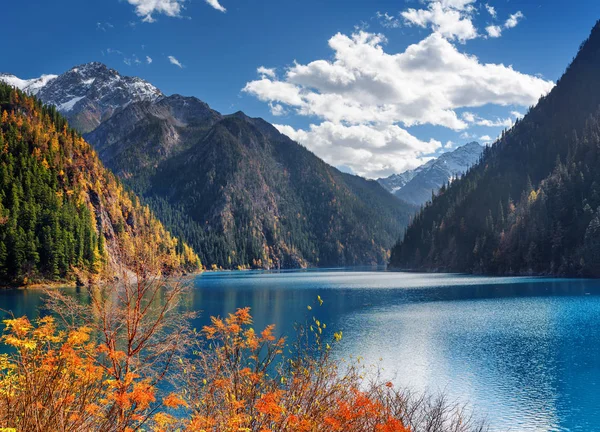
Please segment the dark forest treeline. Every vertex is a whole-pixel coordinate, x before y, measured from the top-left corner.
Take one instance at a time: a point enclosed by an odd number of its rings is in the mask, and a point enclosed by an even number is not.
[[[600,276],[600,139],[600,22],[594,28],[589,39],[581,45],[580,51],[554,89],[546,96],[520,121],[491,147],[486,149],[480,162],[459,180],[444,188],[416,217],[392,252],[390,267],[399,268],[501,274],[553,274],[577,276]]]
[[[54,280],[71,280],[77,275],[88,277],[99,274],[103,270],[120,265],[129,265],[135,249],[141,247],[153,248],[162,263],[164,271],[198,268],[198,258],[189,247],[173,238],[133,194],[124,189],[115,176],[105,169],[93,150],[53,107],[43,105],[37,100],[5,84],[0,84],[0,283],[9,284]]]

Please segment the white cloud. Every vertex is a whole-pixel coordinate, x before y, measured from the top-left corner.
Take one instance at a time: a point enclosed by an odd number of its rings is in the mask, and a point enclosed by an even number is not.
[[[509,18],[507,19],[502,27],[498,25],[490,25],[485,28],[487,33],[489,37],[493,38],[497,38],[501,36],[503,29],[510,29],[516,27],[521,19],[525,16],[519,11],[514,14],[509,15]]]
[[[277,116],[282,116],[287,114],[288,113],[286,109],[280,104],[277,104],[269,103],[269,107],[272,114],[272,115]]]
[[[330,122],[324,122],[319,125],[311,125],[308,130],[296,129],[286,125],[274,125],[280,132],[287,135],[294,140],[304,145],[332,165],[344,165],[359,175],[374,177],[382,177],[414,168],[424,163],[428,159],[423,155],[432,153],[441,148],[442,143],[433,139],[425,142],[418,139],[405,130],[396,125],[383,125],[379,126],[365,125],[359,125],[347,126]]]
[[[431,28],[431,35],[399,52],[390,52],[385,49],[386,39],[383,35],[358,30],[351,35],[335,34],[328,42],[334,55],[307,63],[296,63],[279,71],[262,66],[257,69],[258,78],[247,83],[243,91],[268,104],[273,115],[297,115],[309,117],[312,124],[302,130],[285,125],[276,125],[279,130],[307,147],[332,165],[348,167],[362,176],[376,177],[404,171],[423,163],[433,152],[452,147],[453,143],[443,146],[439,141],[414,136],[407,128],[417,125],[434,125],[462,132],[461,139],[480,139],[486,142],[491,141],[491,137],[468,134],[467,129],[475,126],[503,128],[511,126],[520,113],[514,110],[508,118],[485,119],[476,114],[477,108],[489,105],[519,107],[531,106],[552,89],[554,83],[537,76],[525,74],[501,63],[483,63],[475,56],[459,51],[453,41],[463,41],[478,36],[470,18],[476,13],[472,0],[424,0],[425,9],[408,9],[403,16],[409,25]]]
[[[497,118],[493,120],[486,119],[481,117],[476,114],[467,111],[462,114],[462,119],[466,121],[467,123],[479,126],[488,127],[496,127],[509,128],[514,125],[515,119],[510,117],[502,119],[503,118]],[[515,118],[519,118],[519,116],[513,114],[520,114],[516,112],[511,113]]]
[[[317,60],[307,64],[295,64],[288,68],[283,79],[270,78],[264,75],[259,79],[246,84],[244,91],[264,101],[287,105],[301,115],[319,117],[329,122],[354,124],[375,123],[391,124],[402,123],[406,126],[421,124],[433,124],[457,130],[464,129],[469,125],[457,116],[455,110],[462,107],[478,107],[488,104],[529,106],[535,104],[541,95],[546,94],[553,86],[552,82],[521,73],[501,64],[482,64],[476,57],[461,53],[449,41],[434,33],[419,43],[409,46],[404,52],[388,54],[383,50],[383,36],[362,32],[349,36],[337,34],[328,42],[334,53],[334,60]]]
[[[142,21],[151,23],[155,21],[154,17],[152,16],[154,13],[166,15],[170,17],[179,17],[183,8],[183,4],[185,0],[127,0],[127,2],[135,7],[135,11],[137,15],[143,18]]]
[[[494,7],[486,3],[485,6],[485,7],[487,11],[490,15],[491,17],[496,18],[497,14],[497,12]]]
[[[416,25],[424,28],[428,26],[435,32],[450,40],[458,40],[463,43],[467,40],[476,38],[478,35],[471,16],[474,10],[473,3],[477,0],[449,0],[433,1],[429,0],[427,9],[417,9],[411,8],[401,13],[407,25]]]
[[[150,56],[146,56],[146,60],[147,64],[151,64],[153,61],[153,60]]]
[[[489,135],[484,135],[479,138],[479,139],[485,143],[487,143],[493,140],[492,139]]]
[[[261,66],[257,68],[257,73],[262,77],[271,78],[275,78],[276,76],[276,72],[274,68],[267,68],[263,66]]]
[[[208,4],[215,9],[222,12],[226,12],[226,9],[220,4],[218,0],[205,0],[207,4]]]
[[[500,37],[502,34],[502,28],[499,26],[495,25],[491,25],[486,27],[486,31],[489,37],[496,38]]]
[[[504,24],[505,28],[512,28],[516,27],[520,20],[524,18],[524,16],[521,11],[519,11],[514,14],[511,14],[507,20]]]
[[[182,63],[177,59],[173,56],[169,55],[171,56],[168,56],[169,62],[174,65],[179,66],[177,67],[182,68],[184,67]]]
[[[397,28],[401,26],[401,24],[400,20],[396,17],[392,15],[390,15],[386,12],[382,13],[378,11],[376,14],[376,16],[383,27],[390,28]]]

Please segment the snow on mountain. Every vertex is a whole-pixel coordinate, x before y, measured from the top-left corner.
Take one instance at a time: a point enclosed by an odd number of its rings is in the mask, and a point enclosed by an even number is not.
[[[10,74],[0,74],[0,79],[38,97],[45,103],[53,105],[68,118],[72,126],[85,133],[94,129],[103,121],[109,118],[117,111],[135,102],[148,101],[152,102],[162,97],[162,92],[149,83],[138,77],[122,76],[116,71],[99,62],[93,62],[75,67],[60,75],[45,75],[39,78],[28,80],[24,80]]]
[[[385,189],[391,193],[395,193],[406,185],[418,172],[418,170],[420,167],[413,170],[408,170],[402,173],[398,174],[393,174],[389,177],[376,179]]]
[[[26,92],[34,95],[38,93],[40,89],[47,85],[51,81],[58,77],[57,75],[42,75],[41,77],[27,80],[21,79],[12,74],[8,74],[0,73],[0,80],[8,84]]]
[[[419,205],[423,204],[431,198],[432,191],[437,192],[443,185],[465,173],[468,169],[478,161],[484,148],[477,142],[471,142],[451,152],[444,153],[436,159],[431,160],[418,168],[377,180],[381,185],[389,191],[408,203]]]

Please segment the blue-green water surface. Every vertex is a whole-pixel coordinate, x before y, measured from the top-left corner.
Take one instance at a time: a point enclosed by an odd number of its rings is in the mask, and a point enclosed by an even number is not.
[[[294,322],[302,322],[315,315],[331,329],[343,331],[343,340],[335,349],[338,357],[363,356],[367,364],[377,364],[398,385],[419,392],[445,392],[450,399],[468,404],[478,416],[485,417],[493,430],[528,431],[600,431],[600,281],[533,278],[502,278],[348,270],[287,272],[219,272],[202,274],[196,278],[186,308],[203,311],[195,326],[205,325],[211,315],[226,315],[239,307],[251,306],[257,328],[274,322],[280,334],[294,335]],[[41,302],[41,291],[0,291],[0,307],[17,315],[34,315]],[[324,301],[323,306],[307,311],[307,305],[313,305],[318,294]]]

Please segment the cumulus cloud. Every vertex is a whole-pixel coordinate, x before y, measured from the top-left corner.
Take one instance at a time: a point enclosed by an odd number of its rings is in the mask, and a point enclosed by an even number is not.
[[[516,27],[520,20],[524,18],[524,16],[521,11],[519,11],[514,14],[511,14],[507,20],[504,24],[505,28],[512,28]]]
[[[147,64],[151,64],[153,61],[153,60],[150,56],[146,56],[146,60]]]
[[[257,72],[261,77],[270,78],[274,78],[276,77],[276,73],[274,68],[267,68],[263,66],[261,66],[257,68]]]
[[[510,127],[521,114],[515,110],[505,118],[486,119],[476,114],[477,108],[489,105],[517,107],[531,106],[552,89],[554,83],[537,76],[525,74],[501,63],[483,63],[477,57],[460,51],[455,44],[479,36],[471,18],[477,12],[474,6],[475,0],[423,0],[423,9],[407,9],[401,16],[408,25],[432,29],[430,35],[398,52],[386,50],[386,38],[380,34],[359,30],[350,35],[338,33],[328,41],[332,56],[305,63],[294,62],[291,66],[276,70],[262,66],[257,69],[258,78],[246,84],[242,91],[268,104],[273,116],[296,115],[308,117],[312,124],[299,129],[282,124],[275,126],[283,133],[304,145],[334,166],[344,165],[358,174],[369,177],[379,177],[413,168],[431,158],[432,154],[451,147],[433,139],[425,139],[409,128],[419,125],[433,125],[461,132],[461,139],[486,138],[467,131],[472,127]],[[382,14],[379,19],[389,20]]]
[[[337,34],[328,42],[334,53],[334,60],[317,60],[307,64],[295,64],[288,68],[283,79],[275,79],[264,75],[259,79],[247,83],[243,90],[263,101],[287,105],[301,115],[314,116],[336,123],[362,124],[367,123],[402,123],[406,126],[425,124],[439,125],[455,130],[466,129],[467,123],[458,117],[455,110],[462,107],[477,107],[489,104],[530,106],[553,87],[552,82],[518,72],[511,67],[500,64],[482,64],[476,57],[461,53],[447,40],[435,33],[400,53],[386,53],[383,48],[384,38],[380,35],[361,32],[349,36]]]
[[[153,14],[163,14],[172,17],[179,17],[183,8],[183,4],[185,0],[127,0],[127,2],[135,7],[135,11],[138,16],[142,17],[142,21],[151,23],[155,21]]]
[[[218,0],[205,0],[207,4],[208,4],[215,9],[222,12],[226,12],[226,9],[220,4]]]
[[[308,130],[296,129],[286,125],[274,125],[279,131],[305,146],[333,165],[338,165],[342,164],[350,168],[356,174],[373,177],[381,177],[413,168],[427,161],[422,155],[434,152],[442,147],[442,143],[432,139],[426,142],[419,140],[408,132],[396,125],[359,125],[347,126],[326,121],[318,125],[311,125]]]
[[[174,56],[170,55],[169,57],[168,55],[168,59],[170,63],[180,68],[182,68],[184,67],[182,63],[176,58]]]
[[[502,34],[502,28],[499,26],[495,25],[491,25],[486,27],[486,31],[489,37],[496,38],[500,37]]]
[[[269,103],[269,107],[272,114],[272,115],[277,116],[282,116],[287,114],[288,113],[286,109],[280,104]]]
[[[463,43],[467,40],[476,38],[478,35],[477,31],[472,21],[472,14],[475,10],[473,4],[477,0],[430,0],[427,5],[427,9],[418,9],[410,8],[400,14],[408,25],[415,25],[424,28],[430,26],[433,31],[450,40],[458,40]]]

